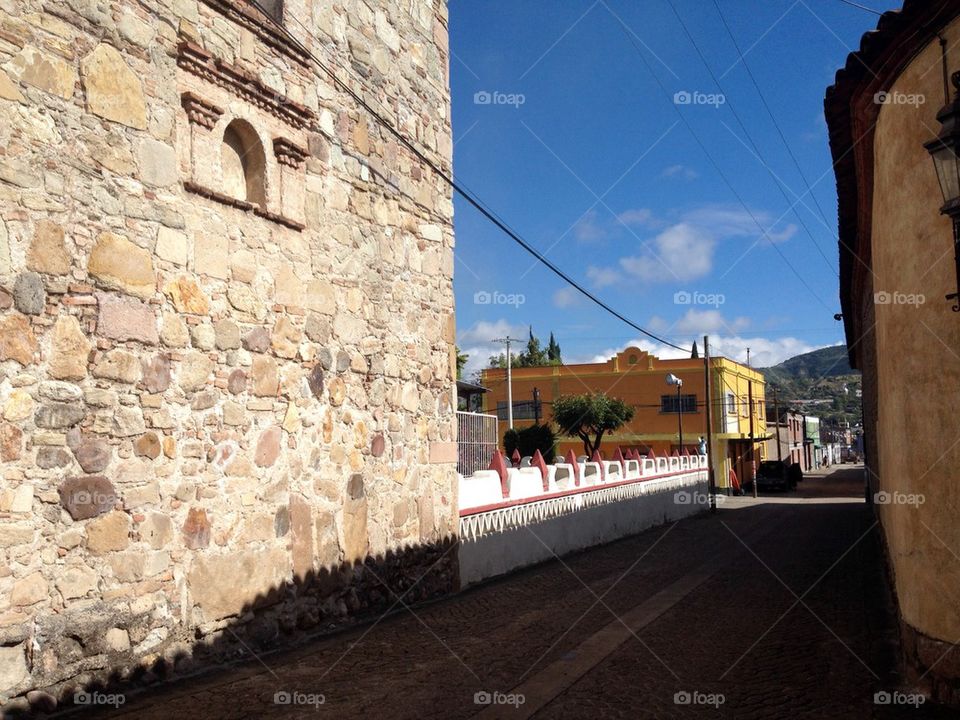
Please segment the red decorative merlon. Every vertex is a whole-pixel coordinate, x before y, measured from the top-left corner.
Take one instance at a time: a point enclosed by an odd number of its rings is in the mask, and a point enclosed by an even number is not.
[[[498,448],[493,454],[488,470],[493,470],[497,472],[500,477],[502,496],[505,498],[509,496],[508,476],[505,461]]]
[[[531,466],[538,468],[540,470],[542,477],[543,491],[549,491],[548,471],[545,461],[539,449],[536,449],[532,459]]]
[[[648,458],[650,459],[654,459],[654,461],[657,457],[657,456],[653,448],[649,448]]]
[[[579,486],[580,482],[579,473],[579,466],[577,462],[577,458],[573,450],[569,449],[564,459],[565,463],[572,466],[575,484],[575,486]]]
[[[618,445],[616,452],[614,453],[613,460],[615,462],[619,462],[625,469],[624,463],[627,458],[624,455],[621,448]]]
[[[671,456],[674,457],[680,457],[679,451],[678,450],[674,450]]]
[[[595,450],[592,456],[590,461],[598,464],[599,470],[600,480],[603,481],[604,477],[603,459],[601,454],[599,450]]]
[[[519,467],[522,459],[518,449],[515,449],[511,456],[511,462],[514,469]]]

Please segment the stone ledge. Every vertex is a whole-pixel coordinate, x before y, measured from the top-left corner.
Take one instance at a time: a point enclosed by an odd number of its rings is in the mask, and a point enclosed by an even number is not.
[[[292,219],[266,210],[261,207],[250,202],[238,199],[190,181],[186,181],[183,185],[185,190],[216,202],[247,212],[251,212],[256,215],[270,221],[300,232],[307,226]]]
[[[257,78],[238,67],[215,57],[199,45],[188,40],[182,40],[178,45],[177,64],[183,70],[228,90],[263,110],[271,113],[292,127],[299,129],[306,129],[316,117],[309,108],[263,85]]]

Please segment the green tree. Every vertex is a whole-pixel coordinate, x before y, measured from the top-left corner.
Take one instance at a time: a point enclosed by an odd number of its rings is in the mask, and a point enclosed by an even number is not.
[[[547,351],[547,357],[550,365],[558,365],[562,364],[561,351],[559,344],[555,340],[553,332],[551,330]]]
[[[600,447],[604,433],[614,431],[630,421],[634,415],[634,408],[617,398],[612,398],[602,393],[588,393],[588,394],[560,396],[553,401],[553,418],[562,434],[579,437],[583,443],[585,455],[591,456]]]
[[[550,348],[542,348],[540,340],[534,335],[530,326],[529,337],[525,350],[518,353],[511,353],[511,367],[535,367],[561,364],[560,353],[560,347],[556,342],[551,331],[550,339],[555,352],[555,359],[551,354]],[[506,353],[489,357],[489,368],[506,368]]]
[[[464,368],[469,359],[469,355],[461,352],[460,348],[457,346],[455,347],[456,353],[456,364],[457,380],[461,380]]]

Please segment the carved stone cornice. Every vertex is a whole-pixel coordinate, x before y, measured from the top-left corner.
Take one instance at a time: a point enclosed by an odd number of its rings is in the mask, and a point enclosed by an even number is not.
[[[286,138],[278,137],[273,140],[274,153],[278,163],[293,168],[300,168],[303,164],[306,158],[307,152]]]
[[[184,39],[178,46],[177,64],[180,68],[236,94],[261,109],[271,113],[292,127],[299,129],[306,129],[316,116],[309,108],[282,95],[261,83],[257,78],[238,67],[215,57],[197,44]]]
[[[209,130],[213,128],[219,120],[223,113],[223,110],[191,92],[182,93],[181,102],[184,109],[190,122],[201,126]]]
[[[309,55],[288,39],[284,32],[278,29],[274,22],[251,3],[240,0],[200,0],[205,4],[254,34],[266,45],[288,56],[302,65],[309,67],[311,59]]]

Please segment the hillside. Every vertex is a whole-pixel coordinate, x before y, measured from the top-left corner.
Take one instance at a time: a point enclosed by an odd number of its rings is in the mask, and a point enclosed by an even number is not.
[[[768,384],[767,394],[768,402],[772,403],[773,392],[771,386],[777,386],[781,409],[790,408],[809,414],[818,416],[829,424],[850,422],[851,426],[861,421],[861,399],[858,395],[861,385],[860,373],[849,366],[846,346],[831,346],[790,358],[775,366],[759,369],[764,375]]]

